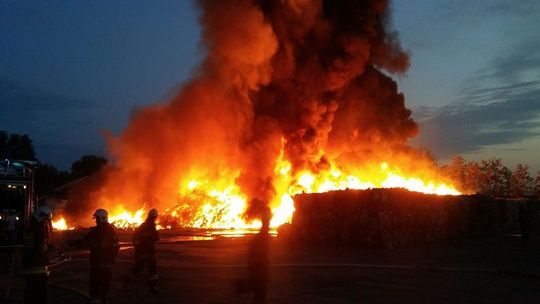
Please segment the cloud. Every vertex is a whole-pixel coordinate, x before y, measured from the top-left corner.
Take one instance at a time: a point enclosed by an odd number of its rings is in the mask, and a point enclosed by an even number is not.
[[[470,1],[466,0],[459,0],[437,3],[436,5],[439,10],[444,11],[451,17],[461,20],[467,20],[476,19],[480,16],[496,17],[497,18],[510,16],[522,18],[530,16],[535,17],[540,10],[540,3],[533,1],[518,1],[496,0]]]
[[[65,97],[27,87],[17,82],[0,78],[0,98],[2,105],[4,108],[1,114],[6,116],[14,114],[32,114],[36,112],[54,112],[70,110],[76,110],[87,109],[95,106],[95,104],[87,101]]]
[[[66,97],[26,86],[17,82],[0,78],[0,105],[3,109],[0,112],[0,128],[4,129],[20,130],[38,130],[49,127],[65,127],[66,124],[72,127],[81,127],[88,124],[92,121],[92,117],[88,113],[92,110],[98,108],[98,104],[80,99]]]
[[[484,6],[484,10],[491,13],[502,15],[506,15],[511,14],[522,18],[524,16],[537,16],[537,13],[540,12],[540,3],[533,1],[512,1],[500,0],[498,1],[490,1],[490,3],[487,3],[487,6]]]
[[[509,54],[494,59],[489,66],[478,72],[475,76],[464,83],[456,101],[449,105],[439,108],[418,108],[415,116],[419,121],[421,133],[412,143],[430,148],[437,158],[446,158],[454,154],[472,152],[487,146],[513,143],[540,135],[540,54],[537,50],[540,40],[529,40],[517,45]]]
[[[13,133],[21,133],[28,134],[34,142],[40,160],[65,166],[67,162],[73,161],[89,150],[93,150],[92,146],[95,145],[98,129],[95,125],[95,114],[99,107],[96,103],[80,99],[66,97],[26,86],[14,81],[0,78],[0,105],[2,109],[0,113],[0,129]]]

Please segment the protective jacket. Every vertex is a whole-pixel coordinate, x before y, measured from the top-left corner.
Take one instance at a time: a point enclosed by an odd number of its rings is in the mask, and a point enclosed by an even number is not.
[[[23,261],[24,271],[26,275],[39,274],[48,274],[47,268],[48,262],[47,252],[51,243],[52,231],[52,227],[51,222],[47,219],[43,219],[42,221],[38,221],[35,217],[31,217],[29,225],[24,231],[23,244]]]
[[[136,252],[142,253],[148,255],[155,255],[155,244],[159,239],[159,235],[157,231],[155,223],[151,221],[146,221],[138,227],[135,232],[133,236],[133,242]]]
[[[114,263],[119,251],[119,242],[115,226],[109,223],[105,222],[99,224],[91,229],[88,234],[83,238],[90,251],[90,267],[112,266]]]

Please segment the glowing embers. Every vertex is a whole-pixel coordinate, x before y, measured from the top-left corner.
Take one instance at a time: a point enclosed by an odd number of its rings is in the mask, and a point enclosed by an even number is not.
[[[241,192],[238,186],[232,185],[221,189],[213,188],[211,183],[191,180],[188,184],[189,192],[183,194],[185,203],[175,208],[174,211],[179,214],[183,213],[188,216],[179,217],[183,222],[183,226],[202,228],[243,228],[256,227],[255,223],[246,223],[243,217],[246,207],[246,198]]]
[[[117,228],[121,228],[125,229],[130,228],[135,228],[142,224],[146,218],[147,213],[143,207],[133,212],[129,211],[121,205],[120,205],[113,210],[109,210],[109,222],[116,226]]]

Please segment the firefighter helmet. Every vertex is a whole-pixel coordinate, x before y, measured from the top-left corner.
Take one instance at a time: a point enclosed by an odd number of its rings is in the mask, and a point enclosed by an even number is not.
[[[100,209],[102,208],[98,209],[94,212],[93,217],[96,221],[96,223],[101,223],[108,222],[108,212],[104,209]]]
[[[156,218],[158,217],[158,213],[157,209],[154,208],[150,210],[148,214],[148,218]]]
[[[39,221],[41,221],[45,219],[52,220],[52,212],[50,208],[46,206],[40,206],[34,211],[33,216]]]

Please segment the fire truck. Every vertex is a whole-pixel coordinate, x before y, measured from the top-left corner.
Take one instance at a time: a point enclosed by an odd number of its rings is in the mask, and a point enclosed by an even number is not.
[[[36,196],[34,192],[34,177],[36,165],[36,161],[16,160],[5,159],[0,164],[0,247],[18,246],[22,244],[22,236],[25,225],[28,224],[31,215],[36,205]]]

